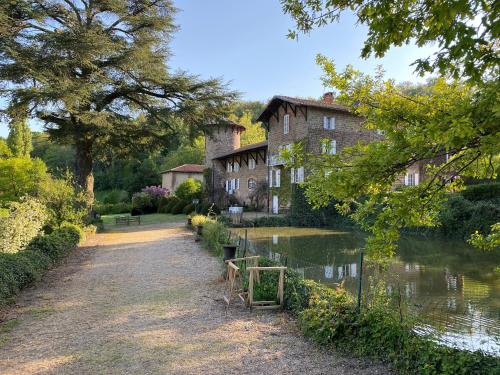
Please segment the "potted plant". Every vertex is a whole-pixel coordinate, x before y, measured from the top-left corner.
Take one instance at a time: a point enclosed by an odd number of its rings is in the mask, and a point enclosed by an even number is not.
[[[202,236],[203,232],[203,226],[204,225],[200,224],[196,226],[197,230],[197,235]]]
[[[190,227],[192,226],[192,218],[189,214],[187,217],[187,226]]]

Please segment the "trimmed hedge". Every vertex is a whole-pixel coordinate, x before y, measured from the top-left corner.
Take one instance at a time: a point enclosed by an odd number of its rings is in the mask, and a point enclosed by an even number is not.
[[[191,203],[189,203],[183,208],[182,213],[185,214],[190,214],[194,212],[195,210],[195,205]]]
[[[181,214],[183,213],[183,209],[188,205],[189,205],[189,202],[181,200],[180,200],[174,205],[173,206],[171,210],[171,213],[175,215],[177,214]]]
[[[80,231],[69,225],[55,230],[50,234],[37,236],[28,244],[26,248],[16,253],[0,253],[0,307],[12,302],[14,296],[24,287],[34,281],[39,280],[45,271],[50,267],[55,264],[72,249],[78,244],[81,238]]]
[[[173,208],[180,202],[180,199],[174,196],[172,196],[168,203],[166,205],[163,213],[172,213]]]

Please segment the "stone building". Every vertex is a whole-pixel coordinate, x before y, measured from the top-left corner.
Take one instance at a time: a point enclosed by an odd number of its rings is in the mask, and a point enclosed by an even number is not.
[[[280,157],[280,150],[291,148],[294,143],[301,142],[306,152],[318,155],[322,153],[338,153],[345,147],[351,146],[361,141],[368,142],[383,139],[383,134],[379,131],[366,129],[362,125],[363,119],[351,113],[348,108],[334,102],[332,93],[326,93],[320,101],[283,96],[274,96],[267,105],[258,119],[267,130],[267,140],[240,148],[240,137],[245,127],[232,121],[224,120],[207,126],[205,142],[205,182],[210,200],[223,208],[231,204],[257,207],[275,213],[285,212],[290,207],[291,189],[294,185],[304,181],[307,171],[306,165],[296,169],[286,169]],[[412,166],[405,176],[401,176],[400,184],[417,185],[423,176],[424,164]]]

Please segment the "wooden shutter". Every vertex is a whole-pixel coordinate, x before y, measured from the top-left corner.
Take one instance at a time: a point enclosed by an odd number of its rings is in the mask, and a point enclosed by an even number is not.
[[[276,187],[280,187],[280,180],[281,170],[277,169],[275,172],[275,185]]]
[[[404,183],[405,186],[408,186],[409,182],[409,175],[407,174],[405,174]]]
[[[272,174],[272,169],[270,169],[269,172],[269,177],[268,175],[269,181],[268,180],[269,187],[273,187],[272,175],[273,173]]]
[[[299,169],[298,167],[298,172],[297,181],[299,182],[303,182],[304,180],[304,167],[300,167]]]
[[[417,185],[419,185],[419,173],[415,173],[414,178],[414,183],[415,187]]]
[[[336,144],[336,140],[332,140],[330,143],[330,152],[331,154],[335,154],[337,153]]]
[[[293,168],[291,168],[290,173],[291,171],[290,175],[291,173],[291,183],[295,183],[295,169]]]
[[[329,118],[326,116],[324,116],[323,119],[323,128],[325,129],[329,129]]]

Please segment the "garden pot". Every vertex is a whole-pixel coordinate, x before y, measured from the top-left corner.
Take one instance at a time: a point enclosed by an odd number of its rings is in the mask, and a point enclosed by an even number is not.
[[[192,225],[192,218],[187,218],[187,225],[190,226]]]
[[[197,225],[197,234],[200,236],[202,236],[203,232],[203,225]]]
[[[230,259],[234,259],[236,255],[236,251],[237,245],[227,244],[223,246],[224,255],[223,260],[225,261]]]

